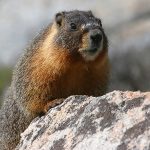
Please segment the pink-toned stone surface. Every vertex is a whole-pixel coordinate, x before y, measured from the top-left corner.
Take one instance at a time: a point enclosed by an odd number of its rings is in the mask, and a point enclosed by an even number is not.
[[[25,131],[21,136],[22,137],[20,143],[16,149],[17,150],[128,150],[150,150],[150,92],[145,93],[137,92],[125,92],[115,91],[100,97],[76,96],[72,96],[68,98],[60,105],[50,110],[48,114],[40,118],[36,118]]]

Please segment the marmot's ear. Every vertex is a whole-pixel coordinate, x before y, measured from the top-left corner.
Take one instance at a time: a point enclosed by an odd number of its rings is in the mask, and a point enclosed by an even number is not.
[[[62,24],[63,17],[63,13],[57,13],[55,16],[55,20],[58,25],[61,26]]]
[[[93,16],[93,14],[91,10],[90,10],[87,12],[91,15],[89,16]]]

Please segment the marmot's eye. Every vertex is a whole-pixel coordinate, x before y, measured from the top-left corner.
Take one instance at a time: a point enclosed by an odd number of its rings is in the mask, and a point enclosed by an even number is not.
[[[76,24],[75,23],[71,23],[70,26],[72,30],[76,30],[77,28]]]

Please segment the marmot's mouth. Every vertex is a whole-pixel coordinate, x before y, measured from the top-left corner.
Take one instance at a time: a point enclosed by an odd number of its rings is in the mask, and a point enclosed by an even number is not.
[[[93,54],[98,51],[98,48],[93,48],[85,50],[85,52],[87,52]]]
[[[79,51],[82,53],[87,53],[93,55],[98,51],[98,48],[90,48],[86,49],[80,49]]]
[[[79,52],[85,60],[90,61],[96,60],[95,59],[99,54],[101,51],[101,47],[96,47],[98,48],[94,47],[95,48],[91,47],[89,48],[83,48],[79,49]]]

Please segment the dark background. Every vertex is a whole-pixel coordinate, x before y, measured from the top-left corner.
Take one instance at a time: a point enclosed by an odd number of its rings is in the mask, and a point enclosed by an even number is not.
[[[40,30],[50,22],[54,14],[59,11],[64,10],[71,10],[75,9],[86,10],[92,10],[94,14],[102,19],[103,25],[108,36],[109,40],[109,52],[111,63],[111,73],[110,86],[109,91],[116,90],[137,90],[146,91],[150,90],[150,0],[128,0],[124,1],[116,0],[60,0],[13,0],[14,1],[6,0],[0,0],[0,101],[10,83],[11,78],[12,70],[20,54],[27,45],[37,34]]]

